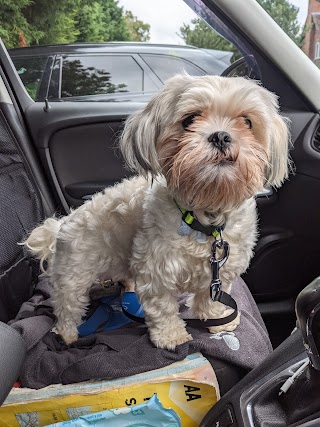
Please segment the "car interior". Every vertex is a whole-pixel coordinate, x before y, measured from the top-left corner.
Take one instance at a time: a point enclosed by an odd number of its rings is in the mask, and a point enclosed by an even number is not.
[[[203,420],[200,426],[311,426],[320,424],[320,405],[316,396],[320,374],[314,361],[306,378],[302,375],[298,383],[293,385],[288,392],[278,396],[281,385],[309,359],[306,349],[313,348],[312,355],[317,355],[319,340],[312,341],[311,333],[318,334],[316,313],[319,308],[319,281],[312,282],[319,276],[320,203],[318,196],[320,189],[320,99],[316,90],[320,85],[320,71],[289,38],[254,0],[238,0],[236,8],[233,0],[186,0],[187,4],[212,27],[234,43],[246,61],[248,78],[259,78],[263,86],[279,96],[282,114],[290,119],[292,171],[288,179],[279,190],[268,189],[257,196],[259,223],[259,238],[250,267],[243,277],[257,304],[268,331],[274,350],[264,361],[230,388],[212,408]],[[94,194],[130,175],[116,147],[117,141],[125,120],[130,114],[144,107],[144,102],[34,102],[25,90],[3,43],[0,46],[0,203],[1,222],[0,299],[0,404],[3,402],[19,375],[26,351],[23,340],[6,324],[16,316],[22,303],[31,296],[40,267],[17,245],[33,227],[45,218],[54,214],[62,215],[79,206]],[[229,76],[238,75],[236,66],[232,65],[223,74]],[[243,60],[238,64],[243,74]],[[303,291],[311,282],[313,298],[309,287]],[[312,320],[307,316],[313,309]]]

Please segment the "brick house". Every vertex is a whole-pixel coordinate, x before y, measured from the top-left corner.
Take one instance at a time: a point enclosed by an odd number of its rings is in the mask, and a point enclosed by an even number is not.
[[[307,31],[305,37],[303,50],[311,60],[313,60],[320,68],[320,1],[316,0],[309,0],[308,11],[306,22],[306,27]]]

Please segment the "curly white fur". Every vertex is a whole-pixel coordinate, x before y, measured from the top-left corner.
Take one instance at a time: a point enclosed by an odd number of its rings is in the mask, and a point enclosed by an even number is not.
[[[56,241],[62,221],[54,218],[48,218],[42,225],[33,230],[32,234],[28,237],[27,241],[20,243],[25,245],[29,250],[34,255],[40,259],[40,267],[45,274],[46,270],[43,263],[48,260],[55,251]]]
[[[121,149],[128,165],[141,174],[105,190],[61,220],[50,219],[32,232],[25,244],[42,259],[48,259],[50,277],[53,288],[54,311],[58,319],[56,328],[68,344],[77,339],[77,326],[81,321],[88,303],[89,288],[97,276],[107,273],[115,281],[134,280],[137,292],[143,305],[151,339],[156,346],[171,349],[191,339],[178,312],[177,293],[188,291],[191,295],[188,303],[196,317],[203,319],[225,317],[232,311],[218,302],[211,301],[209,294],[211,272],[209,260],[211,247],[214,237],[208,237],[205,243],[196,242],[194,230],[188,237],[177,234],[181,223],[181,214],[175,202],[192,211],[203,224],[225,225],[224,237],[230,244],[230,257],[221,271],[223,290],[229,292],[233,280],[247,269],[257,237],[257,221],[254,194],[267,184],[279,187],[288,174],[288,131],[285,121],[278,113],[277,97],[254,82],[243,78],[197,77],[182,75],[169,80],[162,91],[143,110],[127,120],[121,141]],[[221,131],[229,133],[232,142],[221,150],[210,142],[210,135]],[[238,318],[222,328],[232,330],[240,323]],[[192,115],[188,125],[183,127],[184,120]],[[221,327],[210,329],[218,332]]]

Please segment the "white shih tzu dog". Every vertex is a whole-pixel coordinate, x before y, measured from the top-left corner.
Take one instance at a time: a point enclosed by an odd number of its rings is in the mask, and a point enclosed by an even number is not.
[[[107,274],[113,281],[134,282],[136,291],[143,307],[151,340],[157,347],[171,349],[192,339],[179,315],[177,295],[184,292],[190,293],[189,305],[195,317],[203,320],[228,316],[232,310],[221,303],[212,301],[210,295],[211,268],[209,261],[214,235],[207,236],[192,229],[185,230],[181,212],[187,210],[204,226],[224,226],[224,238],[230,243],[230,255],[220,274],[223,290],[229,294],[232,282],[248,268],[257,236],[257,226],[255,194],[266,186],[279,187],[288,175],[288,129],[285,120],[279,115],[277,97],[253,81],[241,77],[231,78],[212,76],[193,77],[186,75],[177,75],[168,81],[160,93],[151,100],[144,110],[132,115],[126,122],[120,144],[127,165],[139,174],[101,192],[62,219],[49,218],[31,233],[25,244],[39,259],[48,259],[48,271],[53,289],[54,312],[57,318],[56,328],[67,344],[78,339],[77,327],[81,322],[89,302],[89,290],[96,277]],[[239,322],[239,314],[236,319],[224,326],[209,328],[211,332],[235,329]]]

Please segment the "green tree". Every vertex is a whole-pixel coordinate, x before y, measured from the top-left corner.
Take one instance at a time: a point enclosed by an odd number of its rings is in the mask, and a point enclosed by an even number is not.
[[[214,31],[200,18],[196,18],[191,21],[191,25],[189,24],[185,24],[180,28],[180,32],[179,36],[184,40],[186,44],[202,48],[218,50],[231,51],[235,53],[233,59],[240,56],[236,48],[230,43]]]
[[[137,18],[131,11],[126,11],[125,14],[125,19],[126,23],[129,33],[130,41],[146,42],[150,40],[150,25],[145,23]]]
[[[123,8],[119,6],[117,0],[98,0],[94,1],[90,0],[81,0],[81,4],[78,12],[74,18],[77,22],[76,27],[78,34],[76,41],[83,42],[88,42],[119,41],[130,40],[130,33],[125,20]]]
[[[257,0],[258,2],[265,10],[294,42],[300,46],[303,35],[303,26],[300,25],[297,16],[298,16],[299,8],[293,5],[287,0]]]
[[[216,33],[201,19],[198,18],[191,21],[191,24],[184,24],[180,29],[180,37],[188,44],[202,48],[222,50],[230,51],[234,52],[233,60],[237,59],[241,54],[234,48],[232,44]],[[297,17],[299,9],[287,0],[257,0],[258,2],[290,37],[294,42],[301,46],[304,34],[303,28],[299,23]]]
[[[21,46],[43,44],[52,44],[78,42],[130,41],[144,41],[149,39],[149,25],[138,19],[129,11],[125,12],[118,4],[118,0],[0,0],[0,36],[8,48]]]
[[[28,45],[39,44],[69,43],[75,40],[78,34],[75,24],[75,19],[81,0],[34,0],[27,3],[29,3],[23,10],[23,15],[32,31],[25,35],[26,39]]]
[[[83,4],[81,11],[79,11],[76,17],[77,22],[76,26],[78,30],[77,41],[81,42],[92,41],[101,42],[99,41],[104,41],[105,33],[103,14],[103,8],[101,4],[95,2],[92,4]]]
[[[24,15],[24,9],[31,4],[32,0],[0,0],[0,36],[5,44],[8,48],[13,47],[19,46],[19,41],[22,40],[24,45],[26,37],[31,39],[33,31],[36,37],[40,37],[40,34],[34,30]]]

